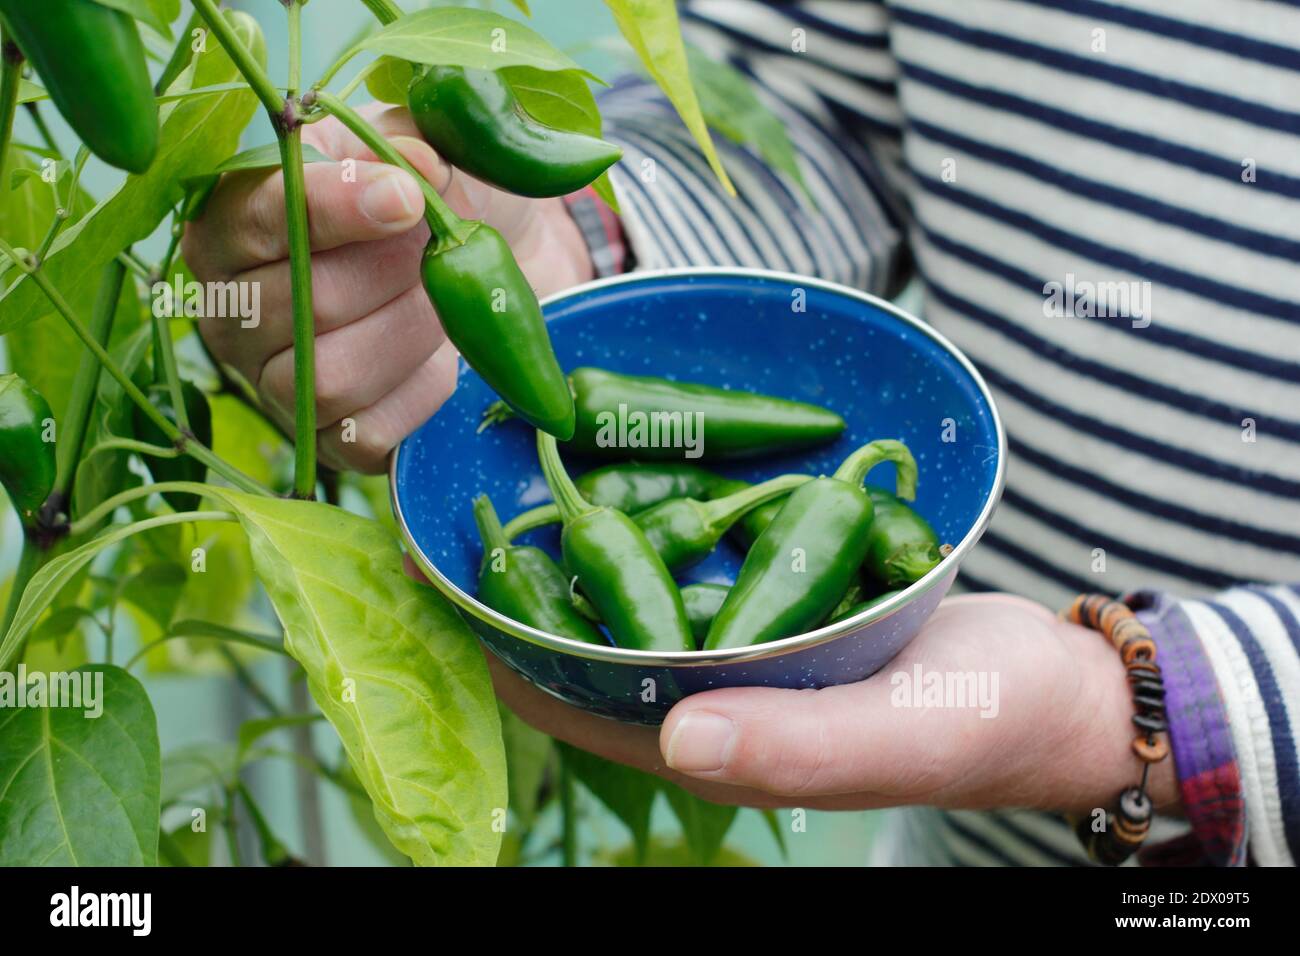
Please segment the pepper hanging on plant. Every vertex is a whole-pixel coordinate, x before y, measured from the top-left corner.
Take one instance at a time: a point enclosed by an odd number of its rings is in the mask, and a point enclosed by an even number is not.
[[[310,108],[317,104],[339,119],[382,160],[406,170],[421,187],[425,201],[425,217],[432,233],[421,263],[422,283],[449,339],[461,355],[512,410],[529,423],[564,440],[572,437],[575,421],[574,402],[550,341],[537,297],[503,237],[485,222],[458,218],[437,193],[375,129],[336,96],[319,90],[304,95],[303,106]]]
[[[695,642],[679,590],[666,566],[642,531],[628,516],[614,509],[596,506],[584,499],[563,467],[554,436],[538,431],[538,455],[543,473],[559,508],[562,521],[561,548],[564,564],[606,625],[616,645],[629,649],[678,651],[695,649]]]
[[[134,19],[125,12],[92,0],[0,0],[0,21],[39,74],[55,106],[91,152],[109,164],[136,174],[146,171],[155,156],[159,141],[158,112],[147,68],[144,48]]]
[[[53,421],[52,412],[44,397],[20,376],[11,373],[0,375],[0,481],[14,506],[25,529],[34,529],[41,507],[53,488],[56,472],[56,450],[54,441],[45,441],[47,422]]]
[[[537,198],[567,195],[589,184],[622,156],[621,148],[593,136],[556,129],[539,123],[522,108],[508,82],[496,71],[435,64],[416,74],[408,90],[408,103],[414,122],[427,142],[449,163],[485,182],[518,195]]]

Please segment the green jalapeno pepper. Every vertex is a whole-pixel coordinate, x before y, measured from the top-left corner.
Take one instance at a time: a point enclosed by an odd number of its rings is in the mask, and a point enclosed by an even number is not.
[[[575,607],[570,598],[570,584],[564,573],[543,550],[527,546],[512,546],[505,536],[497,514],[488,496],[482,495],[474,500],[474,516],[484,548],[484,555],[479,574],[478,597],[483,603],[508,617],[544,632],[588,643],[607,645],[600,632]]]
[[[730,586],[710,583],[687,585],[681,589],[681,594],[693,634],[698,647],[702,645],[713,619],[720,608],[730,590]]]
[[[897,492],[903,498],[915,497],[916,463],[905,445],[895,440],[878,440],[850,454],[831,477],[818,477],[792,491],[770,526],[762,532],[747,555],[731,591],[710,627],[705,649],[735,648],[770,641],[801,633],[823,621],[843,597],[867,554],[874,508],[862,484],[868,471],[881,462],[892,461],[897,465]]]
[[[467,362],[514,411],[532,425],[566,440],[574,433],[575,412],[573,398],[554,353],[536,295],[517,264],[507,243],[496,230],[481,222],[467,221],[464,239],[432,237],[424,253],[422,272],[423,285],[449,338]]]
[[[919,580],[942,560],[944,553],[932,528],[917,512],[886,489],[867,485],[867,491],[873,502],[875,514],[869,535],[869,546],[863,569],[874,590],[905,587]],[[776,500],[752,509],[733,527],[732,532],[747,550],[774,518],[784,502]],[[710,492],[711,498],[729,495],[750,486],[746,482],[729,480],[716,484]]]
[[[682,462],[622,462],[595,468],[577,477],[574,482],[585,498],[594,504],[612,507],[632,515],[671,498],[706,498],[715,484],[724,480],[721,476],[695,465]]]
[[[701,560],[711,553],[727,530],[749,510],[759,505],[785,496],[794,488],[812,479],[803,475],[784,475],[743,489],[731,496],[702,501],[691,498],[670,498],[631,516],[671,571],[679,571]],[[505,528],[508,539],[561,519],[556,504],[546,504],[523,513],[510,521]]]
[[[586,454],[668,460],[700,457],[709,460],[743,457],[801,448],[835,440],[843,431],[846,423],[838,414],[816,405],[769,396],[647,376],[628,375],[589,367],[574,369],[569,376],[576,409],[576,425],[571,446]],[[506,407],[498,402],[485,410],[484,426],[512,417]]]
[[[145,462],[154,480],[158,482],[187,481],[201,483],[206,479],[207,466],[187,454],[173,458],[146,457]],[[212,444],[212,424],[210,408],[205,394],[193,384],[182,380],[181,391],[191,436],[206,447]],[[172,442],[158,426],[138,407],[133,407],[133,420],[135,435],[139,440],[156,445],[170,446]],[[148,393],[151,404],[173,423],[177,420],[169,389],[163,385],[152,385]],[[199,509],[201,502],[200,496],[186,492],[168,492],[163,494],[164,499],[177,513]]]
[[[56,108],[91,152],[109,164],[134,173],[144,173],[156,155],[159,139],[158,112],[147,68],[145,50],[132,16],[92,0],[0,0],[0,21],[39,74]]]
[[[695,644],[680,594],[666,566],[638,526],[619,510],[594,505],[584,499],[563,467],[554,437],[538,430],[538,453],[543,473],[557,504],[562,521],[561,552],[565,565],[600,616],[618,647],[642,650],[694,650]]]
[[[47,420],[53,421],[52,412],[44,397],[20,376],[11,373],[0,375],[0,481],[26,529],[34,526],[41,508],[53,487],[56,474],[56,450],[54,441],[44,441]]]
[[[927,521],[896,496],[885,489],[869,486],[867,490],[874,505],[874,519],[869,535],[869,547],[862,571],[875,590],[893,590],[903,588],[919,580],[940,563],[943,557],[938,537]]]
[[[479,179],[510,192],[529,197],[551,197],[569,194],[591,183],[623,155],[620,147],[593,136],[554,128],[539,123],[525,112],[507,81],[497,71],[438,65],[417,73],[407,93],[412,118],[425,140],[448,162]]]

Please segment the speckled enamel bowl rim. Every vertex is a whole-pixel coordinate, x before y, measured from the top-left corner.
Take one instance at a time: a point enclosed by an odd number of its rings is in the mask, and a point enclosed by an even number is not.
[[[997,467],[993,487],[974,525],[955,548],[937,567],[899,594],[855,616],[807,633],[749,647],[707,651],[645,651],[589,644],[537,630],[505,616],[474,599],[444,575],[414,539],[404,515],[397,489],[398,465],[405,441],[393,453],[390,464],[390,494],[395,517],[403,538],[418,566],[442,594],[470,615],[513,637],[571,656],[598,661],[643,666],[715,666],[754,661],[786,655],[828,643],[889,617],[945,580],[977,542],[988,525],[1002,494],[1006,473],[1007,443],[1003,424],[986,382],[966,356],[937,330],[889,302],[839,284],[791,273],[749,268],[694,267],[643,271],[592,281],[543,299],[543,307],[603,289],[673,278],[755,278],[819,289],[870,305],[906,323],[948,352],[975,382],[989,410],[997,435]]]

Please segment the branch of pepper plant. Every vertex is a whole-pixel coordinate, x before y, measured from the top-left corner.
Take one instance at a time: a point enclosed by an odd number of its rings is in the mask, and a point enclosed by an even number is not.
[[[220,13],[213,0],[194,0],[194,6],[266,109],[277,137],[285,188],[285,204],[291,280],[295,385],[295,451],[294,498],[314,499],[316,488],[316,438],[314,318],[312,299],[310,249],[301,138],[301,111],[297,94],[291,85],[288,97],[281,97],[264,70],[256,63]],[[300,0],[288,0],[290,33],[300,33],[301,23],[296,10]],[[291,61],[301,44],[300,35],[289,38]],[[291,73],[297,73],[297,67],[291,65]]]
[[[35,282],[55,308],[101,365],[119,383],[126,394],[159,429],[182,451],[197,459],[238,488],[252,493],[270,496],[272,492],[219,457],[192,436],[181,431],[154,406],[75,314],[62,295],[34,265],[17,254],[4,240],[0,239],[0,252],[8,256]]]
[[[0,161],[4,156],[11,136],[15,117],[22,71],[23,57],[17,45],[5,36],[4,31],[0,28]]]
[[[398,19],[403,15],[400,8],[390,0],[363,0],[363,2],[381,24],[388,24]]]

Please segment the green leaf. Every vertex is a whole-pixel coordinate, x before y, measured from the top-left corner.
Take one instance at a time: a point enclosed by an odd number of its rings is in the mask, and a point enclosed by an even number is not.
[[[408,91],[413,75],[413,65],[405,60],[388,56],[381,56],[366,76],[365,83],[368,92],[379,101],[395,105],[406,106],[408,102]]]
[[[622,867],[647,866],[654,867],[686,867],[699,865],[692,849],[683,841],[654,837],[642,861],[634,844],[612,850],[595,853],[594,862],[599,865]],[[761,864],[746,856],[728,848],[722,848],[707,866],[714,867],[757,867]]]
[[[125,671],[108,665],[92,665],[75,670],[84,682],[89,675],[102,675],[101,715],[90,719],[82,707],[7,707],[0,709],[0,865],[152,866],[156,864],[160,806],[160,762],[156,720],[145,689]]]
[[[417,63],[451,65],[482,69],[499,69],[512,66],[530,66],[544,70],[580,69],[574,61],[529,27],[515,20],[485,10],[440,7],[420,11],[407,15],[360,41],[352,51],[369,50]]]
[[[394,845],[418,864],[495,864],[501,837],[493,826],[493,812],[506,806],[506,770],[499,718],[486,666],[476,640],[452,607],[435,592],[405,576],[397,540],[375,522],[322,503],[263,498],[215,487],[212,491],[236,511],[249,537],[254,566],[284,627],[286,649],[306,670],[311,694],[340,737],[355,773],[374,803],[376,817]]]
[[[714,172],[728,194],[735,196],[735,189],[720,161],[701,110],[691,79],[686,51],[681,35],[675,3],[671,0],[604,0],[612,12],[621,31],[647,71],[667,97],[700,147]]]
[[[20,79],[18,91],[18,104],[42,100],[48,97],[48,91],[38,84],[26,79]]]
[[[266,735],[282,729],[312,724],[323,719],[323,715],[316,713],[307,713],[249,720],[241,725],[238,732],[237,761],[242,764],[244,757],[251,751],[253,744]]]
[[[209,786],[223,787],[235,778],[238,768],[236,747],[228,742],[202,742],[185,746],[169,752],[161,761],[161,778],[160,801],[162,806],[167,807],[182,797]]]
[[[509,808],[515,814],[522,829],[527,830],[531,828],[535,819],[539,793],[553,749],[553,741],[549,736],[534,729],[501,704],[499,710],[501,720],[508,775]]]
[[[727,63],[712,59],[696,48],[688,48],[689,65],[703,115],[708,125],[740,145],[753,147],[768,166],[790,177],[809,200],[813,201],[797,161],[797,155],[784,123],[764,105],[745,76]]]
[[[105,548],[151,527],[173,522],[174,516],[168,515],[142,522],[110,528],[97,537],[68,552],[55,557],[40,568],[32,577],[24,591],[9,629],[0,642],[0,672],[10,668],[29,633],[46,608],[53,602],[62,588]]]
[[[611,812],[628,827],[638,851],[643,854],[649,846],[651,812],[661,781],[656,777],[623,765],[614,763],[566,744],[558,744],[561,755],[579,781]]]
[[[511,87],[523,109],[540,122],[551,127],[598,137],[602,136],[602,119],[594,96],[583,73],[575,70],[547,71],[525,66],[501,69],[500,73]],[[594,191],[616,212],[620,211],[607,170],[593,184]]]
[[[170,38],[171,34],[169,25],[179,14],[179,0],[94,0],[102,5],[119,10],[144,23],[165,38]]]
[[[738,808],[734,806],[721,806],[698,798],[676,785],[664,783],[664,792],[674,813],[681,824],[685,841],[690,848],[697,864],[708,865],[715,859],[736,816]]]
[[[228,156],[237,149],[240,134],[258,106],[255,96],[247,89],[168,104],[162,108],[159,153],[145,174],[130,176],[80,220],[62,231],[41,267],[44,275],[72,302],[84,301],[93,294],[102,266],[125,247],[150,235],[182,197],[181,181],[211,168],[214,158]],[[6,333],[53,311],[37,285],[21,273],[0,296],[0,334]],[[178,81],[191,88],[238,80],[238,72],[218,43],[211,43]],[[265,48],[255,22],[245,14],[227,12],[237,31],[264,63]]]
[[[169,629],[175,609],[187,583],[188,576],[184,568],[174,563],[153,563],[144,567],[125,581],[120,590],[121,598],[132,603],[147,615],[165,632]]]
[[[789,854],[782,826],[775,810],[768,808],[760,811],[762,816],[779,848],[782,859],[789,861]]]

